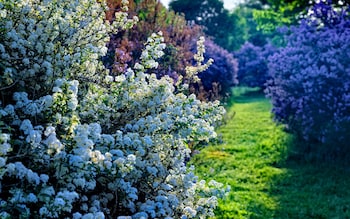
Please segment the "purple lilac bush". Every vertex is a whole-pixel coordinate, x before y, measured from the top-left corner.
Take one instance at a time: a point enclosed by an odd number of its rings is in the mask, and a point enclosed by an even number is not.
[[[269,77],[268,74],[267,58],[275,52],[276,48],[271,44],[267,44],[262,47],[256,46],[249,42],[246,42],[239,51],[235,52],[234,55],[237,59],[239,64],[238,75],[238,80],[241,85],[252,87],[259,87],[264,88],[265,84]]]
[[[350,129],[350,30],[349,7],[335,8],[330,1],[316,3],[309,11],[308,17],[303,19],[299,26],[290,28],[291,34],[287,37],[288,42],[286,47],[281,49],[269,58],[269,70],[272,78],[268,83],[266,91],[273,104],[273,112],[276,120],[286,125],[287,129],[310,142],[319,142],[332,144],[332,148],[338,150],[340,145],[345,145],[350,139],[349,133]]]
[[[210,40],[206,40],[205,45],[206,53],[204,54],[205,60],[209,60],[210,57],[214,58],[214,62],[212,64],[207,70],[203,72],[198,75],[204,88],[206,92],[211,92],[215,89],[215,85],[219,85],[219,96],[224,97],[229,95],[231,87],[238,84],[237,76],[238,68],[238,64],[236,59],[226,50],[216,44]]]

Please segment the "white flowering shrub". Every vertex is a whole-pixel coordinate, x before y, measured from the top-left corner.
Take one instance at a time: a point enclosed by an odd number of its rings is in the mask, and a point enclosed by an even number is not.
[[[90,0],[25,0],[0,0],[0,182],[0,218],[113,218],[127,216],[134,218],[205,218],[212,216],[218,198],[223,197],[225,189],[221,183],[200,181],[186,165],[190,152],[188,145],[208,140],[216,136],[214,128],[225,112],[218,102],[201,103],[194,95],[185,95],[167,76],[158,80],[154,74],[145,74],[158,66],[156,59],[162,56],[164,47],[161,33],[152,35],[148,41],[139,63],[117,78],[109,77],[99,58],[107,52],[105,45],[113,31],[132,26],[136,19],[128,19],[125,11],[116,13],[116,20],[112,23],[104,21],[105,2]],[[192,72],[200,71],[203,65],[198,64],[198,68],[191,68]]]

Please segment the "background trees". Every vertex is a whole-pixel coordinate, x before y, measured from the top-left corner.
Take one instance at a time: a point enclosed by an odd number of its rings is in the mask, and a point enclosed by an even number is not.
[[[175,0],[170,2],[169,7],[173,10],[178,13],[183,13],[186,19],[204,27],[204,32],[208,35],[212,37],[215,43],[227,50],[232,51],[238,49],[240,45],[245,42],[244,35],[236,33],[244,32],[241,27],[242,22],[240,17],[234,14],[230,14],[228,10],[223,7],[223,2],[219,0],[205,0],[207,1],[193,0],[194,1],[188,0],[183,1],[181,0]]]
[[[299,18],[301,12],[305,12],[308,6],[312,5],[312,2],[305,0],[268,0],[264,1],[259,1],[263,7],[255,9],[253,13],[255,21],[257,22],[257,27],[265,32],[273,32],[276,28],[280,26],[291,25],[296,24],[300,17]]]

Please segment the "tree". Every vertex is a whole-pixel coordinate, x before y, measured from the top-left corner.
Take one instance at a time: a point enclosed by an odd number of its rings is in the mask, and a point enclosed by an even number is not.
[[[240,22],[238,24],[240,28],[240,31],[235,33],[234,36],[241,36],[240,38],[244,40],[244,42],[239,45],[241,46],[247,41],[253,44],[253,45],[262,47],[263,46],[267,43],[267,39],[271,36],[268,34],[264,33],[260,30],[258,30],[256,21],[254,20],[253,13],[254,10],[263,8],[262,7],[262,6],[259,2],[255,2],[247,1],[249,2],[242,3],[237,6],[231,13],[231,17],[232,15],[236,16],[240,18]]]
[[[273,32],[277,27],[286,25],[289,26],[297,23],[300,18],[300,13],[304,11],[308,7],[311,5],[309,0],[268,0],[266,1],[262,1],[263,8],[254,10],[253,14],[254,18],[258,25],[258,29],[260,29],[267,33]]]
[[[230,51],[235,50],[239,48],[239,44],[244,42],[244,39],[239,39],[237,43],[237,38],[235,38],[235,33],[239,32],[239,28],[240,18],[234,15],[230,15],[228,11],[223,6],[223,2],[219,0],[204,0],[206,1],[198,0],[174,0],[170,2],[169,7],[176,12],[181,13],[185,15],[186,20],[191,21],[197,24],[205,27],[204,32],[213,38],[214,42],[220,46]]]

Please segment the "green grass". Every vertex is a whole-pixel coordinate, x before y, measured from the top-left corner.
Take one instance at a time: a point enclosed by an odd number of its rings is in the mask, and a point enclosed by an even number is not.
[[[264,218],[297,218],[350,218],[350,168],[336,163],[328,163],[306,159],[293,145],[295,141],[292,136],[285,133],[281,127],[277,126],[273,121],[270,113],[271,105],[267,99],[255,90],[245,90],[241,92],[236,92],[233,102],[229,105],[226,124],[218,129],[218,133],[222,135],[223,143],[209,146],[204,149],[190,161],[196,166],[196,174],[202,178],[209,180],[213,179],[231,186],[231,191],[225,200],[221,200],[216,211],[216,218]]]

